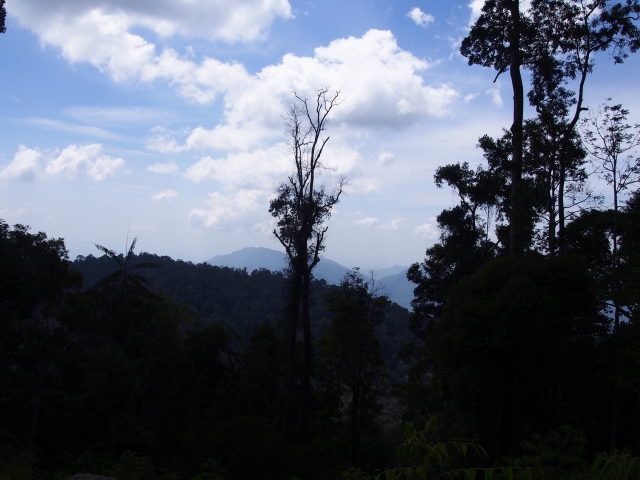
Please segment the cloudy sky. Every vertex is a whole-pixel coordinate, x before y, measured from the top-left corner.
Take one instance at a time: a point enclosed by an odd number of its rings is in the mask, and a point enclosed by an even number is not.
[[[508,76],[494,84],[492,71],[467,66],[457,48],[483,1],[321,0],[7,0],[7,33],[0,36],[0,218],[65,239],[71,257],[96,252],[93,242],[123,252],[127,235],[139,237],[139,250],[198,262],[248,246],[279,247],[271,232],[274,226],[267,207],[274,190],[292,169],[282,122],[295,92],[310,99],[321,86],[340,91],[341,103],[332,118],[324,162],[334,170],[321,178],[329,186],[339,173],[349,177],[350,186],[330,220],[326,256],[350,267],[379,268],[421,260],[425,249],[437,239],[434,216],[454,201],[451,191],[435,189],[432,178],[436,166],[459,161],[482,162],[476,139],[484,134],[497,135],[510,124],[511,100]],[[618,67],[602,55],[587,86],[587,105],[596,106],[609,96],[631,109],[634,120],[640,112],[637,84],[640,62],[637,55]]]

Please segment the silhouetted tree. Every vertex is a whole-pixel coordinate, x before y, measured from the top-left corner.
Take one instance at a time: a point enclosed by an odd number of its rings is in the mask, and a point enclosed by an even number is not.
[[[340,286],[329,292],[327,296],[327,308],[333,317],[325,335],[319,341],[319,349],[322,354],[319,367],[325,386],[325,403],[339,404],[338,410],[348,410],[348,419],[351,441],[351,462],[353,467],[359,467],[360,445],[363,428],[374,421],[380,406],[379,401],[387,374],[384,357],[381,352],[379,341],[374,332],[375,328],[384,322],[386,315],[385,310],[388,303],[387,297],[378,295],[373,285],[366,282],[358,270],[352,270],[346,274]]]
[[[304,349],[300,435],[303,444],[308,443],[308,430],[311,353],[311,335],[309,313],[310,285],[314,268],[320,260],[319,254],[324,250],[324,243],[327,227],[323,224],[331,215],[333,207],[339,200],[345,180],[340,177],[331,193],[327,193],[324,186],[317,183],[317,178],[325,168],[320,160],[330,137],[324,136],[329,115],[338,102],[339,91],[331,94],[326,87],[317,92],[314,104],[310,106],[307,100],[296,95],[296,102],[291,107],[285,121],[285,125],[296,170],[276,189],[277,197],[270,202],[269,212],[278,219],[276,228],[273,232],[285,249],[289,263],[288,273],[289,289],[287,340],[288,344],[288,363],[283,430],[285,437],[289,438],[292,418],[295,377],[295,348],[298,322],[299,318],[303,324]]]
[[[6,31],[5,20],[6,22],[6,13],[5,0],[0,0],[0,33],[5,33]]]
[[[511,168],[511,190],[509,250],[511,256],[524,250],[526,236],[527,208],[521,185],[523,166],[524,93],[521,68],[529,68],[532,72],[530,102],[540,112],[546,111],[561,119],[559,134],[560,155],[559,188],[559,233],[561,243],[564,229],[564,147],[569,147],[583,106],[584,86],[587,76],[593,70],[593,55],[597,52],[610,50],[616,63],[621,63],[628,54],[640,48],[640,31],[635,24],[640,14],[639,0],[629,0],[623,3],[604,0],[577,1],[573,0],[533,0],[528,12],[520,11],[520,0],[487,0],[478,19],[461,45],[461,54],[468,58],[469,65],[479,65],[497,70],[496,78],[509,69],[513,93],[513,122],[510,130],[512,147]],[[579,84],[577,94],[566,89],[563,85],[575,79]],[[569,110],[573,105],[573,115]]]
[[[619,264],[618,244],[619,240],[619,196],[632,185],[640,181],[640,160],[635,149],[640,145],[640,125],[632,126],[626,123],[629,111],[622,108],[621,104],[612,106],[608,103],[600,106],[597,111],[591,113],[589,119],[585,119],[585,128],[583,132],[583,140],[596,175],[607,183],[611,188],[613,199],[612,205],[613,209],[611,236],[613,283],[610,291],[614,314],[614,338],[616,346],[615,359],[615,376],[620,374],[620,360],[618,331],[620,327],[621,304],[620,299],[621,287],[618,274]],[[614,381],[611,432],[611,448],[616,448],[618,397],[617,385]]]

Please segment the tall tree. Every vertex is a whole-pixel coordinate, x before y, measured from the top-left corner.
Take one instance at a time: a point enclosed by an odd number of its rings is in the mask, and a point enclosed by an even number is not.
[[[621,311],[620,293],[622,289],[619,279],[619,256],[618,252],[620,195],[632,185],[640,182],[640,158],[636,149],[640,146],[640,125],[631,126],[627,122],[628,111],[619,104],[613,106],[607,103],[602,105],[586,119],[583,134],[583,140],[590,157],[595,174],[611,187],[613,212],[611,238],[613,265],[613,283],[610,291],[614,314],[614,339],[616,347],[615,358],[615,375],[618,376],[620,372],[619,334]],[[612,405],[611,436],[611,449],[616,447],[618,405],[618,388],[614,382]]]
[[[325,236],[328,228],[324,224],[331,214],[341,195],[345,179],[340,177],[331,192],[327,192],[324,185],[318,185],[317,178],[325,169],[321,158],[329,138],[325,133],[330,113],[338,104],[339,92],[330,93],[327,87],[317,92],[314,104],[310,105],[308,100],[295,95],[296,101],[290,108],[285,124],[295,168],[293,173],[276,189],[277,197],[270,202],[269,212],[278,219],[274,234],[285,249],[289,263],[288,273],[289,279],[288,324],[287,330],[288,360],[283,431],[285,437],[290,438],[293,407],[293,399],[295,379],[295,350],[298,321],[302,321],[304,344],[300,438],[303,444],[308,444],[308,423],[310,399],[311,335],[309,312],[310,285],[313,270],[320,260],[319,254],[325,249]]]
[[[530,19],[521,13],[519,0],[487,0],[482,9],[482,13],[461,45],[461,52],[468,60],[469,65],[475,64],[494,68],[497,72],[496,78],[509,70],[513,93],[513,122],[511,127],[512,143],[511,176],[511,204],[509,246],[509,254],[514,255],[522,250],[521,225],[524,220],[520,210],[523,144],[524,98],[524,89],[521,71],[521,67],[528,64],[529,58],[528,46],[532,43],[533,31]]]
[[[523,250],[527,216],[521,186],[522,174],[524,110],[524,95],[521,68],[531,69],[532,74],[529,101],[539,112],[549,111],[563,119],[558,138],[560,147],[570,149],[575,127],[584,108],[583,99],[585,82],[594,65],[593,57],[596,52],[610,51],[616,63],[622,63],[629,53],[640,49],[640,32],[635,23],[640,17],[640,5],[637,0],[618,2],[603,0],[533,0],[527,13],[520,11],[520,0],[487,0],[478,19],[461,45],[461,53],[468,58],[469,64],[493,68],[497,71],[496,79],[509,69],[514,99],[513,109],[511,174],[512,180],[509,252],[515,254]],[[560,160],[558,208],[559,220],[559,239],[561,244],[564,230],[564,184],[566,167],[563,162],[565,155],[561,150]],[[573,92],[563,86],[572,81],[578,81],[578,92]]]

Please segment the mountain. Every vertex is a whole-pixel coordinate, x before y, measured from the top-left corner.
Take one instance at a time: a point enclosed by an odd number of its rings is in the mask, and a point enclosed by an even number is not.
[[[214,266],[223,266],[241,269],[246,268],[249,273],[254,270],[263,268],[272,271],[279,271],[283,269],[287,266],[287,261],[285,253],[270,249],[261,247],[248,247],[226,255],[218,255],[205,262]],[[321,255],[320,261],[313,271],[315,278],[324,280],[330,284],[339,284],[346,273],[349,269]]]
[[[407,269],[409,268],[405,266],[395,265],[394,266],[382,269],[379,269],[374,271],[376,278],[382,278],[402,273],[406,274]]]
[[[407,268],[403,266],[403,270],[396,274],[383,277],[378,279],[378,281],[383,288],[382,293],[386,294],[390,299],[399,305],[408,309],[411,311],[410,301],[414,298],[413,291],[416,285],[408,280],[406,276]],[[389,268],[393,269],[394,267]]]
[[[279,271],[285,268],[287,264],[286,253],[262,247],[249,247],[224,255],[218,255],[204,262],[213,266],[227,267],[239,269],[246,269],[250,273],[255,270],[266,269],[272,271]],[[375,271],[377,281],[384,285],[383,293],[389,296],[391,300],[406,308],[410,309],[410,302],[413,298],[413,290],[416,286],[406,279],[407,267],[396,265],[391,267]],[[349,269],[338,263],[321,255],[321,259],[314,271],[315,278],[324,280],[329,284],[339,284]]]

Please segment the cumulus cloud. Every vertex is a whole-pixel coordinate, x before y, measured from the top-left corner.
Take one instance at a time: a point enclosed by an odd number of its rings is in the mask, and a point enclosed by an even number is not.
[[[42,153],[36,150],[26,148],[25,146],[21,145],[12,162],[0,171],[0,180],[34,180],[40,172],[40,162],[42,161],[43,157]]]
[[[485,3],[485,0],[472,0],[468,5],[471,11],[470,13],[469,26],[474,24],[481,14],[481,10]]]
[[[429,240],[434,240],[438,239],[439,235],[439,231],[435,225],[435,217],[430,219],[430,221],[422,224],[415,227],[414,230],[415,235],[421,238]]]
[[[178,198],[178,194],[175,190],[171,189],[170,189],[159,192],[151,197],[151,200],[155,201],[170,200]]]
[[[209,198],[204,202],[205,208],[194,208],[190,213],[190,218],[206,228],[223,229],[228,226],[228,222],[249,213],[263,208],[267,198],[266,192],[259,190],[241,190],[232,194],[224,195],[218,192],[209,193]]]
[[[277,144],[269,148],[257,150],[250,152],[239,152],[231,153],[221,158],[214,159],[210,156],[205,157],[188,167],[184,174],[186,178],[196,183],[206,180],[215,180],[230,186],[248,188],[262,188],[275,186],[276,179],[285,177],[292,170],[291,160],[287,157],[285,144]]]
[[[353,225],[390,231],[397,230],[400,228],[400,224],[404,222],[404,218],[399,217],[391,220],[390,222],[385,223],[381,223],[379,219],[374,217],[368,217],[366,218],[359,219],[352,222]]]
[[[312,102],[317,90],[325,85],[333,85],[340,88],[340,104],[332,118],[334,122],[357,128],[381,127],[402,128],[410,125],[425,117],[447,115],[449,106],[460,95],[449,85],[425,85],[420,73],[429,67],[428,63],[399,48],[394,36],[389,31],[371,30],[360,38],[352,37],[332,41],[328,46],[316,48],[314,57],[301,57],[291,54],[285,55],[279,64],[266,67],[253,76],[238,67],[227,86],[217,86],[217,75],[211,76],[211,82],[194,84],[188,89],[203,98],[224,91],[224,121],[212,129],[198,127],[191,131],[183,142],[176,140],[176,133],[161,127],[155,127],[148,141],[148,148],[162,152],[176,152],[195,149],[232,150],[252,150],[281,137],[282,114],[292,102],[292,90]],[[207,69],[204,64],[195,69]]]
[[[408,12],[407,17],[411,18],[417,25],[422,27],[426,27],[435,20],[432,15],[422,12],[420,8],[416,7]]]
[[[151,30],[161,36],[179,35],[231,42],[256,40],[263,37],[266,30],[276,17],[285,18],[292,18],[291,6],[287,0],[139,0],[135,1],[127,0],[35,0],[15,0],[11,6],[11,13],[19,18],[20,23],[48,37],[56,37],[59,33],[59,27],[76,19],[85,19],[93,15],[106,19],[103,30],[112,32],[115,27],[129,29],[140,27]],[[69,28],[68,35],[74,28]]]
[[[146,170],[154,173],[163,174],[174,174],[178,172],[179,168],[177,164],[173,163],[156,163],[153,165],[146,166]]]
[[[109,156],[102,154],[102,145],[98,144],[91,144],[82,146],[71,145],[63,150],[58,157],[50,160],[44,170],[45,174],[51,176],[64,176],[67,178],[75,178],[79,173],[84,173],[90,178],[96,181],[101,181],[115,174],[115,172],[124,166],[124,159]]]
[[[33,180],[39,177],[60,177],[72,179],[81,174],[95,181],[101,181],[113,175],[124,166],[124,159],[103,154],[102,145],[98,144],[80,145],[71,145],[59,152],[55,151],[45,154],[36,149],[29,149],[21,145],[12,162],[0,171],[0,180]]]

